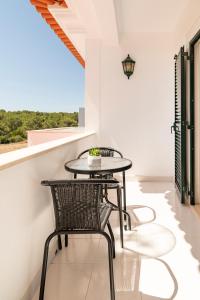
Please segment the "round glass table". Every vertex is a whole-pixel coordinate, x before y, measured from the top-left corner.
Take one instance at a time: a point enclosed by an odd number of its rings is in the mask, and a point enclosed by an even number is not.
[[[66,163],[65,164],[65,169],[70,172],[78,174],[86,174],[93,175],[98,173],[99,174],[103,173],[108,172],[112,173],[123,172],[131,168],[132,164],[131,160],[125,158],[117,157],[101,157],[101,164],[98,166],[88,166],[87,158],[83,158],[72,160]]]

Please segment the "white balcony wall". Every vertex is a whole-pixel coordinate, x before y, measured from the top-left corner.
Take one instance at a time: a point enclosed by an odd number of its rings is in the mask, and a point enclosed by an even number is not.
[[[85,125],[87,129],[92,130],[96,130],[98,133],[100,126],[100,98],[101,80],[101,76],[100,72],[101,62],[100,63],[101,55],[101,44],[99,40],[91,39],[93,40],[87,40],[86,45],[86,56],[85,85]]]
[[[94,144],[95,134],[70,143],[65,144],[42,154],[38,154],[38,156],[2,170],[0,172],[0,188],[1,192],[0,207],[0,218],[1,222],[0,231],[1,240],[0,255],[0,263],[1,267],[0,278],[0,299],[9,300],[31,300],[35,285],[39,284],[40,270],[42,264],[43,250],[45,240],[50,233],[54,230],[54,219],[52,203],[48,188],[40,185],[41,180],[48,179],[64,179],[72,176],[64,170],[64,163],[69,160],[75,158],[79,152]]]
[[[174,38],[176,45],[176,51],[178,51],[180,47],[180,46],[185,45],[186,49],[186,51],[189,47],[189,43],[192,38],[197,32],[200,28],[200,1],[198,0],[190,0],[185,8],[185,9],[180,19],[174,32]]]
[[[90,127],[92,123],[99,123],[98,140],[98,144],[112,146],[120,150],[127,157],[133,160],[133,167],[130,171],[135,175],[145,177],[158,177],[173,176],[174,170],[174,136],[170,134],[170,127],[174,120],[174,52],[173,35],[166,33],[132,33],[128,34],[122,33],[119,46],[113,46],[95,41],[95,48],[93,40],[87,40],[86,63],[86,126],[89,119]],[[121,62],[126,57],[128,53],[136,62],[134,75],[128,79],[123,73]],[[94,117],[94,106],[98,111]],[[91,105],[91,96],[95,95],[92,99]],[[98,84],[94,79],[98,80]]]

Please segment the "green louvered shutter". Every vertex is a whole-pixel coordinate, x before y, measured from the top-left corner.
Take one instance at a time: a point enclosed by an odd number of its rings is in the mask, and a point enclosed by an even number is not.
[[[187,189],[186,176],[186,117],[186,59],[184,49],[184,47],[181,47],[179,54],[175,56],[175,119],[174,123],[172,127],[175,133],[175,182],[181,202],[184,203]]]

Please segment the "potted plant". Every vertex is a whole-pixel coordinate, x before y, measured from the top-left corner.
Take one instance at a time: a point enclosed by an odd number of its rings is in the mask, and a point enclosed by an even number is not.
[[[100,166],[101,162],[101,156],[100,149],[98,148],[93,148],[89,150],[88,161],[88,166],[94,167],[95,166]]]

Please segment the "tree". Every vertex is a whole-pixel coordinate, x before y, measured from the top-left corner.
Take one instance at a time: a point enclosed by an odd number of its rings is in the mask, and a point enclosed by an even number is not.
[[[62,112],[56,113],[37,112],[24,110],[25,111],[17,111],[13,112],[0,109],[0,143],[10,143],[19,142],[27,139],[27,130],[31,130],[51,128],[66,127],[74,127],[78,125],[78,112],[70,113],[66,113]]]

